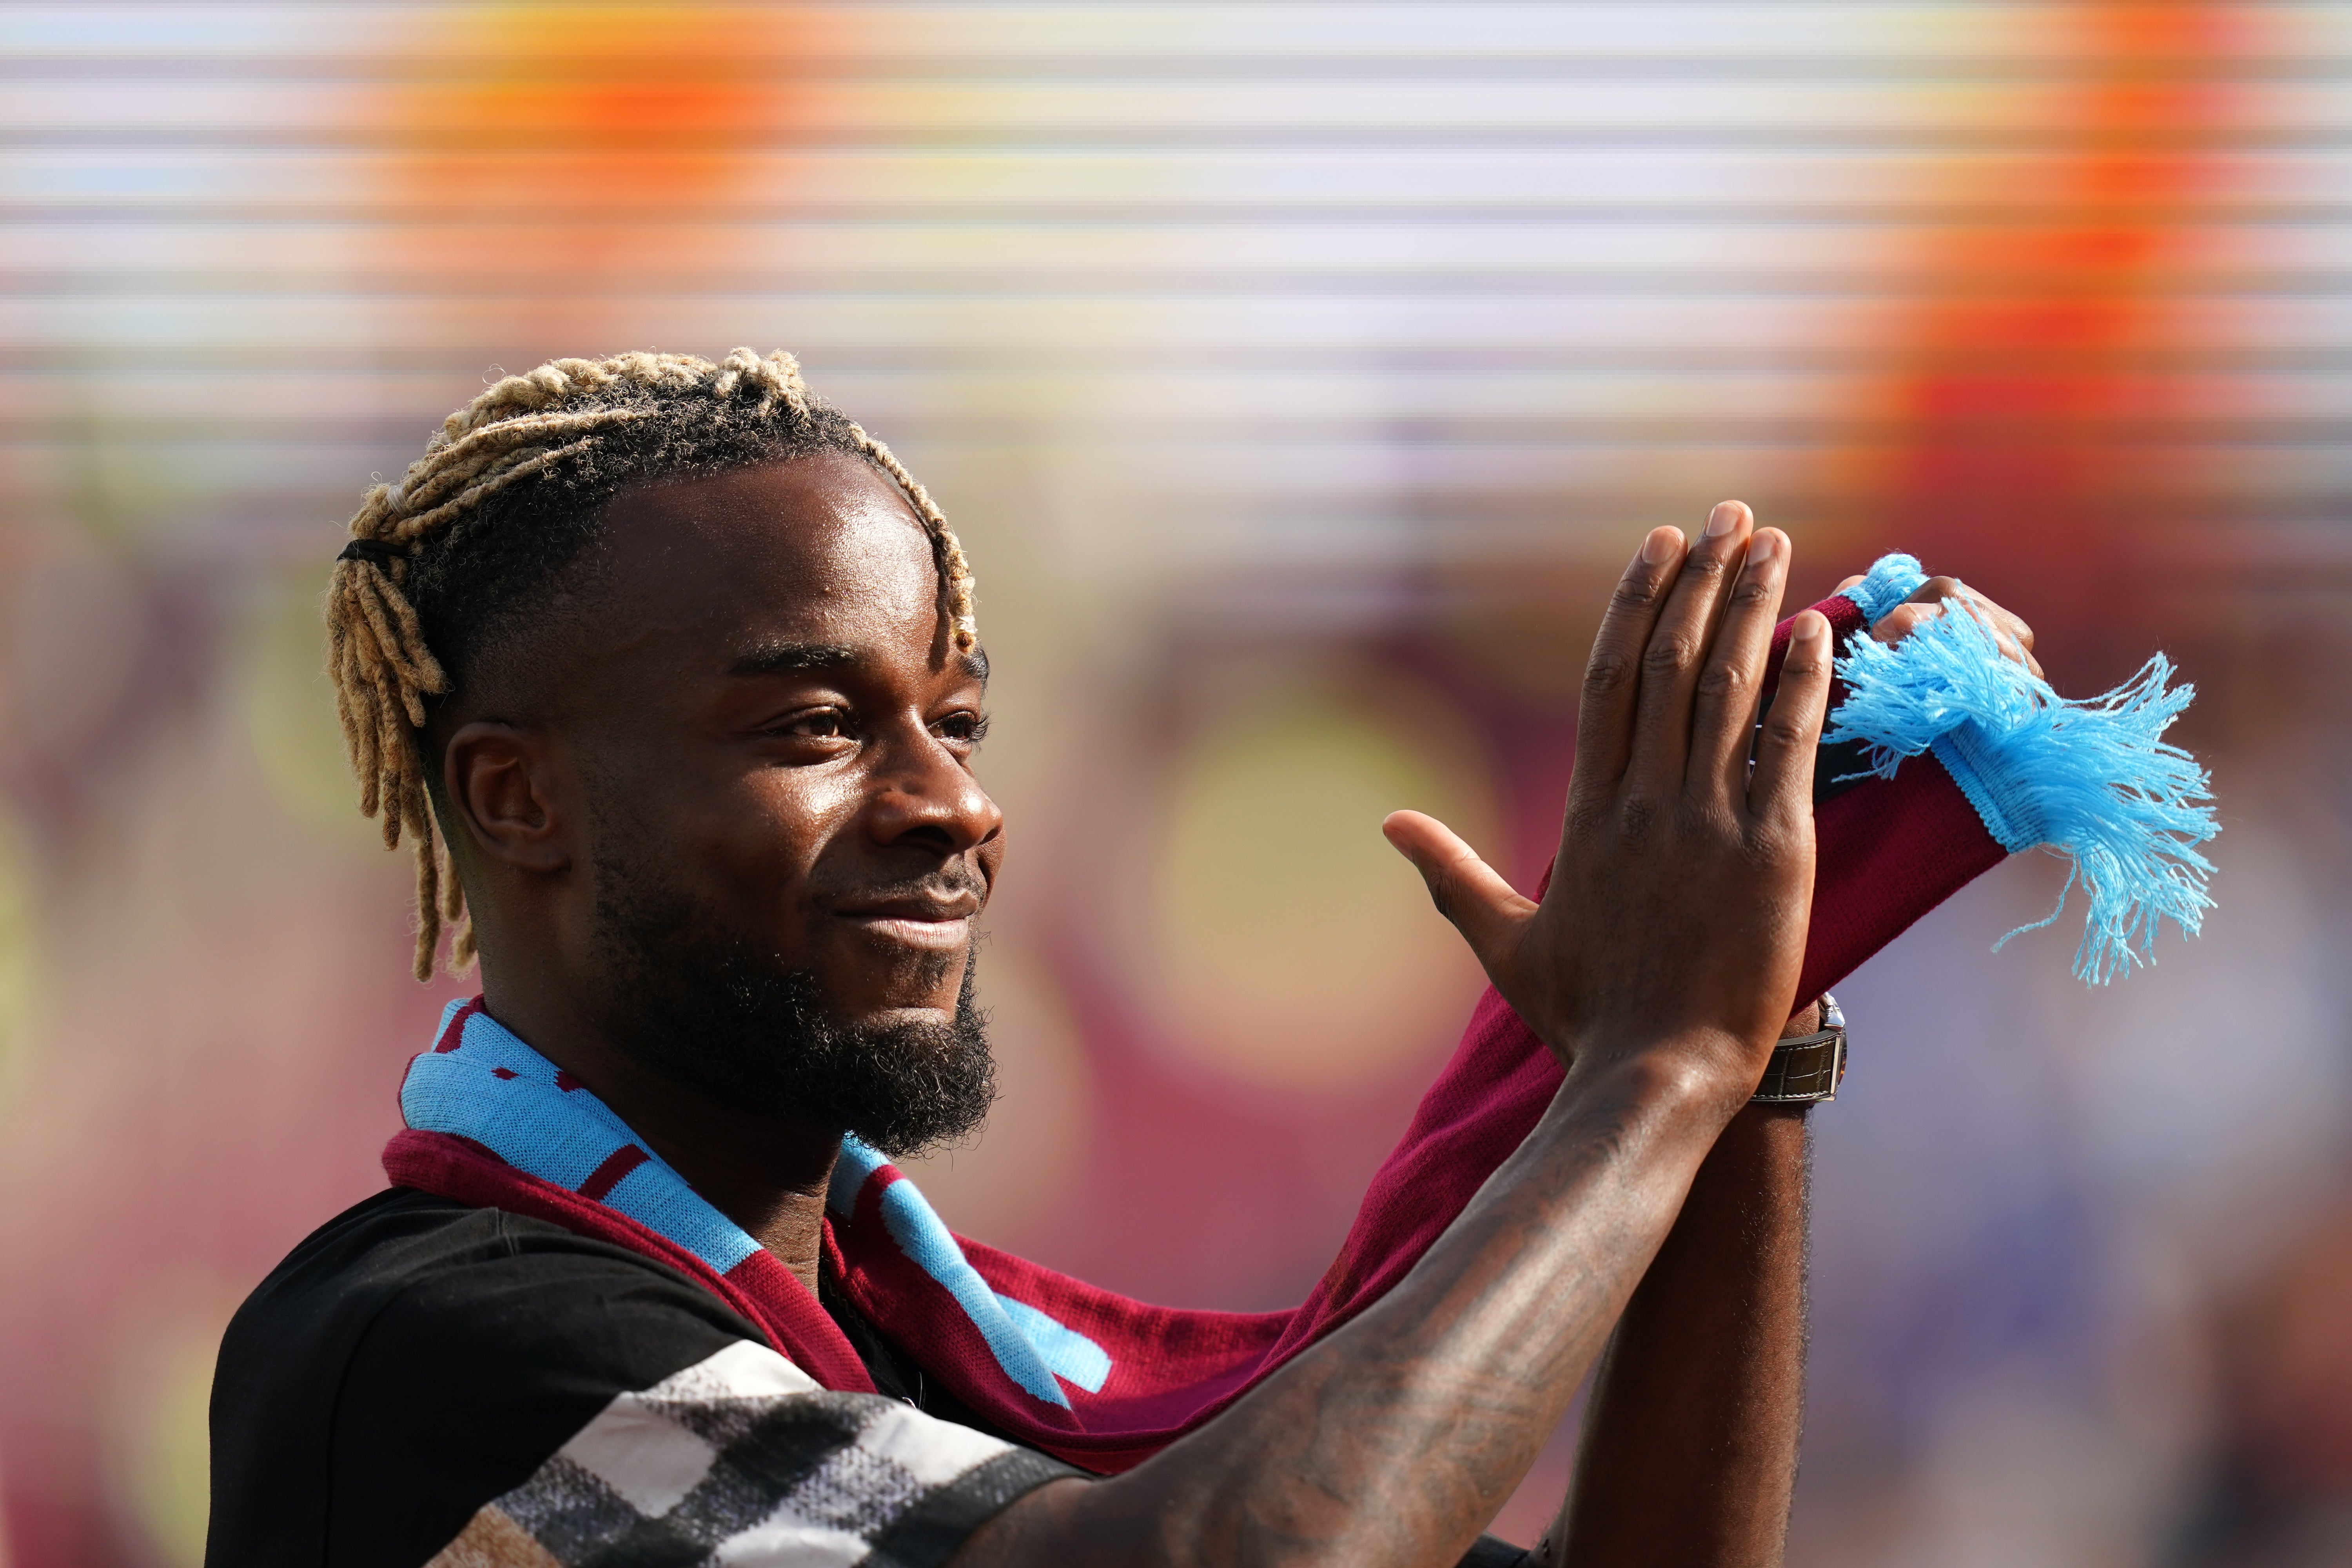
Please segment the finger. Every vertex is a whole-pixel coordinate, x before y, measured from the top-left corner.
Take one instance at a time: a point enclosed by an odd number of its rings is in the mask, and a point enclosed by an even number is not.
[[[1571,794],[1615,784],[1628,758],[1643,651],[1686,545],[1679,530],[1662,526],[1651,531],[1615,587],[1588,661],[1580,706]]]
[[[2005,655],[2022,665],[2038,677],[2042,671],[2032,653],[2034,638],[2032,628],[2018,616],[1973,590],[1968,590],[1967,595],[1973,611],[1993,629]]]
[[[1927,578],[1922,584],[1871,627],[1872,637],[1893,646],[1922,626],[1940,616],[1948,600],[1971,601],[1975,595],[1958,579],[1945,574]]]
[[[1794,617],[1789,649],[1772,706],[1765,716],[1758,740],[1755,766],[1748,783],[1748,809],[1752,819],[1786,826],[1811,814],[1816,750],[1824,719],[1832,672],[1832,644],[1827,618],[1809,608]]]
[[[1752,535],[1696,689],[1685,790],[1725,802],[1743,802],[1764,669],[1790,562],[1790,541],[1780,530],[1765,528]]]
[[[1693,543],[1654,625],[1640,660],[1640,689],[1626,773],[1630,784],[1644,793],[1661,795],[1682,788],[1690,744],[1693,698],[1700,668],[1730,582],[1744,553],[1753,519],[1745,504],[1727,500],[1714,508],[1702,538]]]
[[[2031,652],[2032,642],[2032,629],[2020,617],[1980,595],[1970,591],[1967,597],[1972,613],[1991,630],[2003,654],[2039,677],[2042,670]]]
[[[1850,575],[1840,582],[1832,593],[1843,593],[1863,583],[1865,579],[1864,575],[1859,574]]]
[[[1496,972],[1507,960],[1517,929],[1538,907],[1521,895],[1445,825],[1422,813],[1408,810],[1392,813],[1382,823],[1382,834],[1422,874],[1439,913],[1454,925],[1487,973],[1500,984],[1504,977]]]
[[[2042,671],[2032,654],[2033,631],[2021,618],[1953,577],[1930,578],[1921,588],[1872,627],[1872,637],[1891,646],[1898,643],[1927,621],[1941,614],[1946,601],[1958,601],[1990,631],[2002,654],[2040,678]]]
[[[1906,602],[1891,610],[1871,627],[1871,637],[1890,646],[1897,645],[1925,623],[1940,616],[1944,612],[1940,604],[1921,604]]]

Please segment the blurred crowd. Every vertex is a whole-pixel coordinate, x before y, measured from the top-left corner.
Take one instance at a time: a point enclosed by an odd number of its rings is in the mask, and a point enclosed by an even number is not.
[[[998,713],[981,771],[1009,815],[1012,853],[980,967],[1005,1092],[986,1133],[914,1173],[956,1228],[1139,1297],[1243,1309],[1294,1302],[1326,1268],[1367,1179],[1465,1018],[1480,976],[1376,827],[1392,807],[1431,810],[1530,885],[1556,831],[1579,667],[1607,584],[1643,531],[1737,495],[1794,535],[1806,596],[1901,548],[2024,613],[2060,689],[2090,696],[2163,647],[2200,690],[2177,737],[2211,765],[2224,827],[2206,933],[2102,991],[2069,977],[2074,915],[1990,951],[2058,900],[2063,868],[2021,856],[1937,911],[1841,988],[1855,1046],[1847,1089],[1816,1125],[1811,1407],[1790,1561],[1835,1568],[2312,1568],[2352,1561],[2352,723],[2339,672],[2352,648],[2352,210],[2344,206],[2352,10],[2289,4],[185,5],[0,5],[0,1563],[169,1568],[201,1557],[211,1357],[235,1303],[309,1229],[378,1187],[399,1068],[464,982],[407,979],[407,868],[358,816],[323,675],[319,602],[345,516],[489,376],[564,353],[788,347],[940,497],[975,560]],[[1557,1441],[1497,1528],[1529,1540],[1565,1484],[1572,1432]]]

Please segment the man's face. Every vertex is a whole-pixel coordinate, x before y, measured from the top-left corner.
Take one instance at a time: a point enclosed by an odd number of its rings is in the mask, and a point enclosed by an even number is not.
[[[612,502],[593,566],[593,643],[573,665],[583,678],[557,708],[588,816],[587,973],[617,1041],[670,1076],[735,1100],[844,1127],[903,1151],[969,1130],[988,1104],[987,1057],[969,996],[974,929],[1003,854],[1002,817],[970,770],[982,729],[985,666],[948,641],[929,541],[896,489],[861,461],[831,454],[627,492]]]

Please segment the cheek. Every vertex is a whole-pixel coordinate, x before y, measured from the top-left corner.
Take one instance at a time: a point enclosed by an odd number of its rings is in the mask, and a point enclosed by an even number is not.
[[[780,918],[796,924],[819,860],[854,812],[854,802],[842,788],[829,785],[820,770],[768,769],[751,772],[714,789],[688,821],[689,841],[677,848],[696,867],[696,879],[739,921],[770,927]]]
[[[747,776],[739,794],[731,836],[740,842],[743,852],[778,869],[788,868],[803,877],[824,858],[826,846],[842,835],[855,816],[857,797],[848,780],[822,768],[768,769]]]

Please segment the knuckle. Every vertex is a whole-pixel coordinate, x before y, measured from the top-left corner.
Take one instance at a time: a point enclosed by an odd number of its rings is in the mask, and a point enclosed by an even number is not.
[[[1768,574],[1759,569],[1744,574],[1732,590],[1729,598],[1731,605],[1737,607],[1750,608],[1768,604],[1777,591]]]
[[[1659,591],[1658,579],[1644,571],[1627,575],[1620,580],[1611,596],[1610,609],[1613,612],[1633,612],[1644,609],[1655,601]]]
[[[1802,859],[1807,845],[1807,834],[1801,825],[1784,817],[1768,816],[1755,820],[1747,837],[1750,857],[1759,868],[1769,869],[1784,868]]]
[[[1700,676],[1696,688],[1697,694],[1703,699],[1727,702],[1743,695],[1749,685],[1748,673],[1743,668],[1728,662],[1717,661],[1709,664]]]
[[[1583,693],[1590,698],[1606,697],[1622,689],[1633,679],[1636,668],[1635,662],[1616,648],[1595,651],[1588,661],[1582,685]]]
[[[1782,672],[1781,689],[1785,689],[1801,687],[1819,678],[1825,678],[1830,672],[1825,663],[1811,660],[1802,661],[1792,660],[1784,666]]]
[[[1627,795],[1620,804],[1617,815],[1619,837],[1626,843],[1638,843],[1649,837],[1654,830],[1660,813],[1659,804],[1646,795]]]
[[[1684,633],[1662,633],[1653,638],[1643,651],[1641,663],[1644,673],[1669,675],[1686,669],[1695,662],[1697,651],[1694,638]]]
[[[1675,802],[1673,826],[1678,837],[1701,841],[1724,838],[1727,819],[1708,799],[1685,796]]]
[[[1425,879],[1433,905],[1440,916],[1451,921],[1454,919],[1459,900],[1458,889],[1454,879],[1449,872],[1440,869],[1432,869]]]
[[[1780,684],[1784,689],[1792,685],[1800,685],[1829,668],[1832,655],[1826,651],[1800,653],[1792,649],[1786,658],[1780,669]]]

